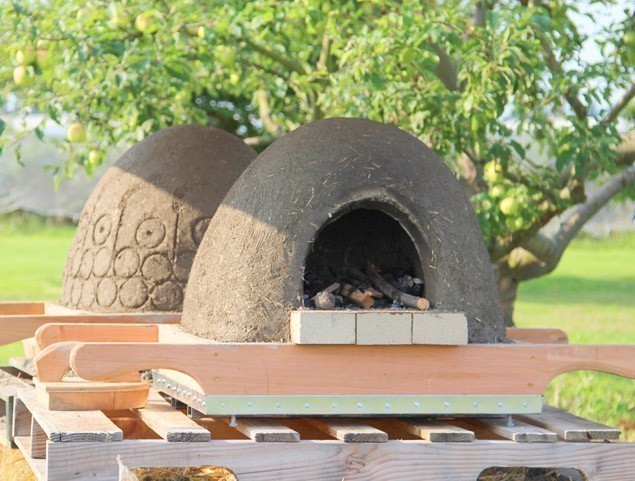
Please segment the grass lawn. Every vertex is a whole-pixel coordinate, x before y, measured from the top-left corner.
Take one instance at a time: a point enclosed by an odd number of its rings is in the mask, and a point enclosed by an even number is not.
[[[600,343],[635,344],[635,234],[626,234],[599,241],[588,239],[575,241],[567,251],[558,269],[550,276],[522,284],[516,308],[517,324],[521,327],[558,327],[564,329],[573,343]],[[61,278],[67,253],[74,234],[74,226],[55,223],[51,224],[41,219],[16,215],[0,217],[0,300],[54,300],[60,297]],[[547,395],[548,402],[571,410],[575,413],[599,421],[625,428],[626,438],[635,442],[635,381],[597,373],[579,372],[558,377],[550,386]],[[19,345],[0,348],[0,363],[21,350]]]

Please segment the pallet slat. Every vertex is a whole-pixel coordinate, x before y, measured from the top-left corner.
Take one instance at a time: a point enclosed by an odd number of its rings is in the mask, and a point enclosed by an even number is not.
[[[39,405],[33,388],[22,388],[17,391],[18,398],[46,435],[48,439],[54,442],[103,442],[122,441],[124,432],[118,428],[100,411],[50,411]],[[23,430],[14,430],[16,436],[25,434]],[[16,411],[14,416],[23,417]]]
[[[393,421],[396,426],[403,430],[430,442],[470,442],[474,440],[475,436],[474,432],[453,425],[447,422],[432,420],[416,420],[412,419],[400,420],[397,419]]]
[[[621,481],[632,479],[635,454],[635,443],[592,443],[520,444],[507,441],[475,441],[471,443],[431,443],[424,441],[390,441],[380,444],[355,444],[338,441],[301,441],[297,443],[255,443],[251,440],[235,441],[214,440],[208,443],[171,443],[161,440],[125,440],[119,443],[49,443],[48,456],[48,481],[118,481],[117,454],[121,455],[123,463],[130,469],[141,467],[182,467],[208,465],[225,466],[232,471],[240,481],[298,481],[328,481],[344,479],[383,481],[437,481],[441,480],[474,481],[484,469],[494,466],[526,466],[530,467],[571,466],[584,471],[592,476],[594,481]]]
[[[567,441],[611,440],[618,440],[622,432],[615,428],[581,418],[565,411],[545,404],[542,415],[529,415],[519,416],[520,419],[535,425],[555,432],[561,438]]]
[[[175,409],[155,391],[151,390],[146,406],[144,408],[135,410],[140,419],[151,429],[164,439],[170,442],[206,442],[211,440],[211,433],[206,429],[200,426],[181,412]]]
[[[508,425],[506,419],[501,418],[487,419],[481,418],[476,421],[487,426],[487,429],[495,434],[504,438],[509,439],[517,443],[555,443],[557,440],[557,435],[552,432],[515,419],[513,421],[513,425]]]
[[[388,436],[385,432],[356,420],[348,419],[328,419],[308,418],[307,422],[337,439],[347,443],[384,443],[388,440]]]
[[[255,442],[297,442],[301,439],[298,432],[280,423],[270,419],[256,418],[240,418],[236,419],[236,425],[232,426],[229,419],[224,418],[224,421]]]

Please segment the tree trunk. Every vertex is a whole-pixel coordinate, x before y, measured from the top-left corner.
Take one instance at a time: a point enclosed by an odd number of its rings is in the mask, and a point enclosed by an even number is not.
[[[507,258],[505,258],[495,265],[495,269],[497,284],[503,316],[506,327],[512,327],[515,325],[513,316],[514,310],[514,304],[516,300],[519,281],[515,276],[512,269],[507,265]]]

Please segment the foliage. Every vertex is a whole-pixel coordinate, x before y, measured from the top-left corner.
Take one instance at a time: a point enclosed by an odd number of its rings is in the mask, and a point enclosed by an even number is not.
[[[0,55],[0,73],[6,106],[18,103],[21,113],[39,111],[52,121],[84,125],[87,140],[62,142],[70,155],[57,174],[71,174],[78,164],[90,171],[103,157],[100,153],[108,144],[139,139],[167,125],[190,122],[215,125],[257,141],[268,141],[307,122],[330,116],[359,116],[394,124],[412,133],[434,148],[464,183],[473,200],[492,260],[508,264],[515,248],[528,248],[533,257],[528,261],[517,255],[509,268],[538,262],[556,265],[562,250],[543,243],[530,249],[526,245],[552,217],[587,201],[586,180],[600,183],[627,170],[634,157],[618,153],[624,141],[616,129],[616,120],[635,93],[631,82],[635,63],[634,12],[625,12],[623,21],[589,37],[580,20],[594,21],[589,4],[571,0],[476,2],[453,0],[447,2],[378,0],[355,1],[305,0],[274,2],[267,0],[177,0],[170,2],[143,0],[120,0],[107,3],[95,0],[33,0],[0,4],[4,50]],[[604,55],[598,60],[584,60],[580,51],[587,42],[595,43]],[[46,61],[24,62],[30,51],[44,52]],[[84,131],[70,134],[74,141],[82,139]],[[559,243],[567,245],[572,236],[564,235]],[[635,175],[627,174],[622,183],[629,184]],[[549,158],[547,163],[536,161],[540,156]],[[41,137],[40,126],[31,129]],[[611,107],[609,100],[622,98]]]

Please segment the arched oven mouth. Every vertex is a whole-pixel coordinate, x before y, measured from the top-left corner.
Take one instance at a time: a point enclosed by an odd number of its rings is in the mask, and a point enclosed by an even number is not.
[[[376,203],[368,202],[347,206],[334,216],[318,230],[311,244],[305,262],[302,307],[312,309],[421,309],[430,306],[425,299],[425,283],[421,260],[416,245],[402,225],[385,207]]]

